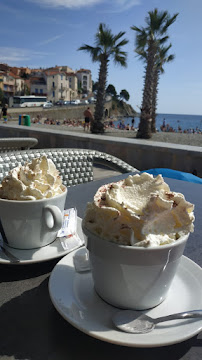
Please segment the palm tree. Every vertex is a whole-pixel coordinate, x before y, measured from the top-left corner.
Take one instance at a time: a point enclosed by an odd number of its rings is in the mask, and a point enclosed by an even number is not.
[[[151,138],[152,106],[153,83],[154,77],[155,62],[158,52],[159,47],[165,43],[168,39],[167,32],[168,28],[177,18],[178,14],[176,14],[171,17],[167,11],[159,12],[157,8],[147,13],[149,14],[146,18],[146,28],[139,28],[135,26],[132,26],[131,29],[136,31],[136,48],[135,50],[137,53],[143,49],[145,49],[146,53],[146,61],[147,59],[145,78],[144,82],[143,97],[141,109],[141,113],[139,127],[137,134],[137,138]]]
[[[128,39],[121,39],[125,34],[125,32],[120,32],[116,35],[113,35],[110,29],[104,24],[100,23],[98,30],[95,36],[95,47],[85,44],[78,49],[88,52],[91,56],[93,62],[100,62],[98,85],[96,106],[95,107],[94,120],[91,124],[91,133],[104,133],[104,126],[103,122],[105,97],[107,76],[108,68],[110,57],[112,57],[115,63],[120,65],[126,67],[126,62],[127,56],[126,52],[122,51],[121,48],[128,43]]]
[[[159,49],[157,57],[154,71],[153,84],[152,103],[152,109],[151,120],[152,118],[151,125],[151,129],[152,133],[156,133],[156,118],[157,100],[158,90],[159,78],[160,74],[164,74],[164,70],[163,65],[174,60],[175,56],[174,54],[167,55],[168,50],[172,47],[171,43],[170,45],[166,47],[162,47]]]
[[[154,133],[156,132],[156,118],[157,100],[158,90],[159,78],[160,74],[164,74],[164,70],[163,65],[166,63],[174,60],[175,56],[176,55],[172,54],[168,56],[167,55],[168,50],[172,47],[171,43],[170,45],[166,47],[162,47],[164,46],[158,48],[158,53],[156,54],[154,71],[153,76],[152,96],[152,100],[151,121],[151,132]],[[144,49],[140,49],[136,51],[141,59],[145,62],[147,62],[147,53]]]

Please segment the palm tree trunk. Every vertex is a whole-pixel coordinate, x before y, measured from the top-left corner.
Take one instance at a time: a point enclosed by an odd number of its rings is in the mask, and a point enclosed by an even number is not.
[[[156,48],[155,42],[152,40],[150,40],[148,49],[148,53],[145,80],[143,95],[143,99],[142,104],[140,120],[138,131],[136,137],[139,138],[144,138],[146,139],[151,138],[151,125],[152,105],[153,83],[153,75],[155,62]]]
[[[152,117],[151,115],[152,120],[151,125],[151,129],[152,133],[155,133],[156,131],[156,118],[157,100],[158,89],[159,77],[159,70],[156,68],[155,68],[153,80],[153,87],[152,104]]]
[[[94,120],[91,123],[91,132],[94,133],[104,133],[104,122],[103,124],[104,118],[104,109],[105,99],[106,83],[107,75],[108,61],[109,61],[106,55],[107,54],[103,54],[101,58],[101,60],[99,72],[98,89],[97,94],[97,98],[94,116]]]

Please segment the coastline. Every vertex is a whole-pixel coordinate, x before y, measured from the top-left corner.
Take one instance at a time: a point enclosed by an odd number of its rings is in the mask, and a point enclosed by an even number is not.
[[[171,143],[175,144],[188,145],[202,147],[202,134],[194,133],[184,133],[162,132],[153,133],[151,139],[145,140],[149,142],[151,141]],[[54,130],[58,130],[66,132],[73,132],[85,134],[91,134],[89,130],[84,131],[83,126],[59,125],[54,125],[44,124],[42,119],[41,123],[31,123],[31,127],[40,128],[44,128]],[[136,131],[115,129],[113,128],[106,128],[104,135],[124,138],[123,137],[132,139],[136,139]],[[15,125],[19,122],[10,120],[7,124]],[[137,139],[140,140],[142,139]]]
[[[151,139],[147,139],[147,141],[151,141],[171,143],[176,144],[196,146],[202,147],[202,134],[192,133],[193,134],[182,133],[162,132],[153,133]],[[67,132],[73,132],[85,134],[86,133],[90,133],[90,131],[84,131],[83,127],[79,126],[56,125],[38,124],[33,124],[32,122],[31,126],[34,127],[40,128],[41,127],[48,129],[49,127],[52,131],[55,127],[56,130],[61,130]],[[110,128],[106,128],[104,135],[107,136],[121,137],[130,138],[136,139],[136,131],[126,130],[122,130]],[[140,140],[142,139],[137,139]]]

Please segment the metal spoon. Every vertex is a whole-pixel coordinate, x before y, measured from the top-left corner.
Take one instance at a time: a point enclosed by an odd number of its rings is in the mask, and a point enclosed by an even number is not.
[[[6,256],[10,262],[14,264],[18,264],[20,261],[16,256],[11,253],[11,252],[1,245],[0,246],[0,251],[2,251]]]
[[[158,323],[178,319],[179,319],[202,318],[202,310],[196,310],[178,313],[166,316],[155,318],[155,319],[143,314],[139,311],[131,310],[122,310],[117,312],[113,315],[112,320],[115,326],[119,329],[127,333],[144,334],[152,331]]]

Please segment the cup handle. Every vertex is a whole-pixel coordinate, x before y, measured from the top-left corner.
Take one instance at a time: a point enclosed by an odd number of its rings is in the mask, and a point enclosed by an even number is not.
[[[46,212],[50,212],[53,218],[54,223],[52,227],[50,227],[47,223],[47,219],[46,221],[45,219],[47,228],[51,231],[57,231],[61,229],[63,221],[63,217],[62,213],[58,207],[54,205],[48,205],[44,207],[44,214],[45,216]]]

